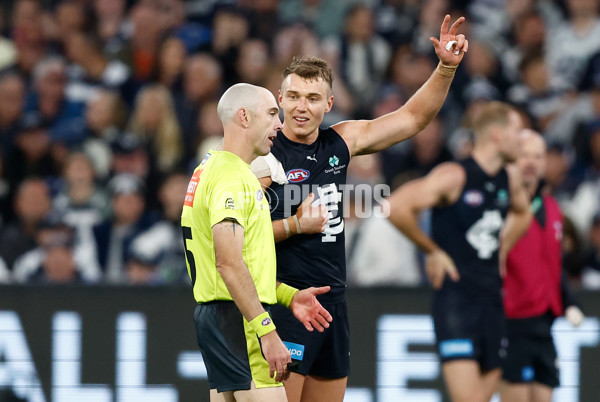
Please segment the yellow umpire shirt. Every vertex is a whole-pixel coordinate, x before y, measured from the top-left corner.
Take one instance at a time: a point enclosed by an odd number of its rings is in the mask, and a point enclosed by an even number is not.
[[[182,214],[181,224],[184,237],[188,272],[192,282],[195,300],[200,303],[218,300],[233,300],[216,268],[216,263],[212,227],[223,220],[234,220],[244,228],[243,259],[254,281],[258,296],[262,303],[276,304],[276,251],[269,207],[259,182],[246,163],[234,153],[210,150],[202,162],[195,170],[187,188]]]

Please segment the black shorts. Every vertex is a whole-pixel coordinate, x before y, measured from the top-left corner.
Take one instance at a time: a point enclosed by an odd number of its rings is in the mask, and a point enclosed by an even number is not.
[[[216,301],[197,305],[195,310],[194,319],[198,344],[207,369],[209,387],[220,392],[242,390],[249,390],[253,380],[257,388],[262,388],[282,386],[282,384],[269,377],[269,366],[262,353],[259,339],[242,315],[233,301]],[[271,306],[263,305],[268,312]]]
[[[478,362],[482,370],[491,370],[502,366],[502,361],[506,353],[507,340],[506,335],[506,324],[501,297],[474,297],[453,289],[444,289],[435,293],[432,314],[434,323],[438,352],[442,362],[457,360],[474,360]]]
[[[546,334],[534,330],[531,334],[520,330],[514,333],[510,331],[511,323],[514,320],[509,320],[509,328],[507,356],[504,362],[503,379],[511,383],[522,383],[537,382],[548,386],[554,388],[559,385],[559,374],[557,364],[557,352],[551,334],[549,325]],[[524,320],[518,320],[520,328]],[[534,319],[538,321],[543,317]]]
[[[292,349],[303,350],[300,361],[297,353],[292,352],[292,360],[299,363],[296,367],[291,368],[291,371],[304,375],[312,375],[327,378],[342,378],[348,376],[350,372],[349,351],[349,328],[346,303],[342,295],[335,300],[336,294],[331,294],[327,300],[318,296],[321,303],[333,317],[330,327],[321,333],[316,330],[309,332],[293,315],[289,309],[277,305],[272,307],[272,317],[282,340],[287,343],[288,349],[292,343]]]

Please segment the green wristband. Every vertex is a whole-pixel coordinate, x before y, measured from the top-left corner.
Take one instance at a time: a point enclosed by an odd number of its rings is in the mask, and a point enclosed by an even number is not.
[[[268,312],[263,312],[263,313],[254,318],[249,324],[259,337],[261,337],[275,330],[276,328]]]
[[[293,297],[299,290],[284,283],[280,283],[276,290],[276,295],[277,303],[288,308],[291,302]]]

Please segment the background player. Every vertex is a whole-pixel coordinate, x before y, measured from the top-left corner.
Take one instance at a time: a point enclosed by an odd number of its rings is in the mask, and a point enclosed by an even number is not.
[[[504,306],[507,319],[508,349],[504,365],[501,397],[503,402],[551,402],[553,389],[559,385],[558,368],[556,364],[557,354],[551,334],[551,327],[555,317],[562,315],[564,310],[567,319],[576,327],[583,321],[583,314],[576,305],[563,280],[562,263],[562,215],[557,202],[551,195],[544,193],[543,189],[546,160],[546,144],[540,134],[530,130],[523,130],[518,162],[534,217],[526,233],[509,253],[506,262],[506,273],[503,284]]]
[[[314,296],[328,291],[328,287],[307,289],[300,292],[283,284],[276,285],[276,273],[275,250],[268,204],[258,181],[249,168],[249,163],[258,156],[268,154],[277,130],[281,128],[276,100],[267,89],[246,84],[238,84],[227,90],[219,101],[218,111],[225,133],[223,151],[211,151],[196,169],[189,184],[184,203],[181,222],[186,250],[186,257],[195,299],[198,303],[194,317],[199,345],[207,368],[211,401],[283,401],[287,398],[280,382],[288,376],[287,364],[291,362],[290,353],[279,338],[269,314],[270,306],[278,302],[290,307],[305,328],[323,330],[331,318]]]
[[[324,60],[316,58],[295,59],[283,72],[284,77],[279,94],[279,102],[284,112],[284,124],[272,151],[291,183],[283,185],[272,180],[276,173],[271,169],[271,177],[264,177],[260,182],[265,186],[270,186],[273,226],[276,241],[282,241],[277,246],[278,279],[301,289],[313,286],[331,286],[331,292],[318,298],[334,318],[332,325],[324,334],[307,333],[285,309],[274,309],[273,313],[283,339],[304,346],[304,358],[285,384],[289,401],[343,401],[349,370],[349,332],[344,294],[346,275],[343,210],[340,188],[346,181],[346,169],[352,156],[377,152],[409,138],[419,132],[435,117],[445,100],[456,69],[468,48],[468,41],[457,31],[464,20],[463,16],[450,26],[450,15],[443,20],[439,39],[430,37],[440,62],[428,81],[399,109],[375,120],[345,121],[320,131],[324,115],[332,109],[332,71]],[[309,193],[301,188],[318,188],[298,209],[300,202]],[[256,170],[263,170],[269,161],[262,161],[263,167]]]
[[[471,157],[460,163],[453,162],[441,164],[425,177],[409,182],[390,196],[390,221],[418,246],[426,255],[426,271],[435,289],[433,313],[437,344],[446,384],[453,402],[482,402],[491,398],[501,376],[501,358],[505,326],[501,295],[501,278],[499,274],[499,233],[510,209],[510,229],[502,239],[503,245],[515,244],[517,238],[525,231],[531,219],[527,196],[517,167],[505,165],[516,160],[522,123],[518,112],[504,103],[492,102],[484,107],[474,122],[474,147]],[[418,226],[418,214],[426,208],[432,208],[431,238]]]

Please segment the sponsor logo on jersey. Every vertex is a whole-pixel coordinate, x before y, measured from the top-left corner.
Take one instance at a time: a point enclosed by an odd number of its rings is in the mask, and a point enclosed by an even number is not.
[[[533,380],[535,376],[535,371],[533,367],[531,366],[526,366],[522,368],[521,375],[523,381],[525,382],[529,382]]]
[[[452,339],[441,341],[439,347],[441,356],[446,358],[460,356],[469,356],[473,355],[474,351],[474,347],[472,341],[469,339]]]
[[[305,346],[303,345],[290,342],[283,341],[283,343],[289,351],[292,359],[299,360],[303,360],[303,358]]]
[[[498,205],[503,206],[504,206],[508,205],[509,199],[508,193],[506,189],[499,189],[497,193],[497,201]]]
[[[289,182],[293,183],[297,183],[302,182],[308,179],[311,173],[307,170],[297,168],[299,169],[293,169],[286,172],[286,177]]]
[[[258,190],[256,194],[256,198],[258,201],[262,201],[263,197],[264,197],[263,192],[262,190]]]
[[[482,192],[478,190],[470,190],[466,191],[463,197],[464,202],[468,205],[472,207],[476,207],[482,204],[484,200],[484,196]]]
[[[198,169],[193,175],[189,182],[184,200],[184,205],[186,206],[193,207],[193,205],[195,194],[199,181],[200,174],[201,174],[203,169]]]
[[[339,158],[335,155],[334,155],[330,157],[328,161],[330,166],[332,167],[340,165],[339,164]]]
[[[225,209],[235,209],[235,203],[233,198],[230,197],[225,200]]]
[[[262,326],[266,326],[270,325],[272,321],[271,320],[268,316],[267,318],[263,319],[261,323]]]

